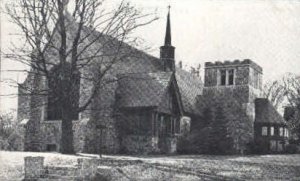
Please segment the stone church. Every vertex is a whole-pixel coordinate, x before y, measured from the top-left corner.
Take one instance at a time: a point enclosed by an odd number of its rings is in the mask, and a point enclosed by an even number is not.
[[[185,71],[175,63],[175,49],[171,41],[171,33],[170,14],[168,14],[164,45],[160,47],[160,57],[157,58],[129,46],[126,47],[134,52],[135,56],[124,62],[120,62],[114,70],[113,78],[124,77],[118,81],[102,89],[93,101],[92,108],[74,116],[73,124],[74,140],[74,145],[76,152],[97,153],[101,150],[106,153],[128,153],[132,154],[149,153],[177,153],[179,139],[188,135],[190,131],[200,131],[207,127],[205,116],[207,108],[211,108],[221,106],[230,121],[225,125],[230,140],[228,144],[233,153],[243,153],[247,148],[247,144],[255,140],[262,140],[267,141],[265,145],[269,151],[283,151],[288,136],[288,132],[284,120],[269,102],[262,97],[262,68],[249,59],[220,62],[205,62],[204,84],[198,73]],[[22,87],[31,86],[43,86],[51,88],[51,82],[47,82],[42,78],[37,77],[33,74],[29,74],[23,84],[19,87],[18,108],[18,118],[24,139],[22,149],[26,151],[60,151],[61,117],[59,113],[59,103],[53,103],[51,95],[45,96],[28,95]],[[84,80],[78,80],[78,90],[79,102],[84,98]]]

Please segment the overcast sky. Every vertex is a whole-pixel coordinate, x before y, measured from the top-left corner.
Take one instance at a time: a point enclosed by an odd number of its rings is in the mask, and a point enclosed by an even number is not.
[[[141,10],[147,12],[156,12],[160,19],[152,24],[142,28],[136,32],[136,35],[143,38],[146,46],[151,46],[154,51],[149,52],[155,56],[159,56],[159,48],[163,43],[165,31],[167,10],[167,6],[171,4],[171,15],[172,43],[176,48],[176,61],[183,61],[183,65],[188,65],[187,68],[191,65],[195,66],[200,63],[203,70],[203,63],[207,61],[220,61],[250,58],[264,68],[264,81],[277,78],[287,72],[300,74],[300,1],[284,0],[255,1],[239,0],[174,0],[128,0]],[[16,41],[15,37],[9,34],[17,31],[15,27],[8,22],[6,16],[2,14],[1,25],[1,45],[4,50],[10,45],[10,41]],[[7,60],[2,60],[2,79],[11,78],[21,81],[24,81],[24,74],[9,72],[5,70],[14,69],[22,69],[23,66]],[[1,110],[7,110],[12,108],[16,108],[17,102],[16,97],[1,96]],[[3,83],[1,89],[1,94],[7,94],[16,93],[16,89],[9,87]],[[111,6],[115,6],[120,0],[109,0]],[[9,0],[2,1],[2,4]]]

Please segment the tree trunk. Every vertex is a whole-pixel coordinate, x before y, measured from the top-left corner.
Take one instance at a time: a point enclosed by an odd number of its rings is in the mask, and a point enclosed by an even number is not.
[[[74,147],[73,135],[73,131],[72,126],[73,126],[72,121],[72,112],[68,107],[64,107],[63,109],[62,120],[62,126],[61,143],[61,153],[66,154],[75,154]]]

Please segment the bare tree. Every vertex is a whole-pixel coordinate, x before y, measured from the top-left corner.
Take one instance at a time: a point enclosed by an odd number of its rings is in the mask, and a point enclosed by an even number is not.
[[[112,11],[107,10],[104,4],[105,0],[76,0],[69,4],[67,0],[16,0],[6,6],[6,10],[12,21],[22,30],[22,34],[25,38],[25,45],[21,47],[15,46],[5,55],[12,59],[30,66],[30,70],[26,70],[29,75],[33,75],[33,85],[42,80],[44,80],[53,86],[51,90],[48,86],[38,86],[24,87],[25,93],[34,96],[46,96],[53,95],[53,104],[58,105],[54,102],[59,102],[59,106],[62,122],[61,153],[74,154],[73,142],[72,121],[73,115],[86,110],[91,104],[102,87],[116,80],[109,78],[108,74],[117,63],[121,61],[125,61],[129,56],[134,56],[128,45],[136,45],[137,39],[132,36],[132,32],[139,27],[147,25],[157,19],[151,14],[143,14],[128,3],[123,1]],[[84,100],[78,103],[78,91],[76,91],[78,80],[85,81],[85,83],[91,86]],[[39,101],[37,101],[30,106],[37,105]],[[72,11],[67,11],[68,7]],[[85,73],[87,69],[89,73]]]
[[[267,82],[264,86],[263,91],[264,89],[264,97],[268,99],[277,110],[282,104],[284,100],[285,95],[285,91],[286,92],[281,80],[274,80],[276,81]]]
[[[281,78],[272,82],[266,84],[265,87],[265,94],[266,98],[268,98],[275,107],[276,109],[280,106],[285,106],[289,108],[289,110],[292,110],[292,115],[285,117],[288,122],[289,126],[292,130],[292,131],[298,135],[300,135],[300,77],[295,75],[291,73],[287,73]]]
[[[283,78],[283,85],[285,89],[285,96],[287,103],[287,107],[294,112],[291,115],[287,117],[286,117],[288,124],[294,134],[295,133],[300,139],[300,77],[293,74],[289,74]]]

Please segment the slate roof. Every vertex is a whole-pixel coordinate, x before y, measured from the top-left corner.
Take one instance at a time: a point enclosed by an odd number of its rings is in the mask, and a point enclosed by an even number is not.
[[[183,106],[186,113],[200,115],[199,109],[196,107],[197,97],[197,96],[202,95],[203,89],[203,85],[202,80],[198,77],[180,68],[176,68],[176,78],[177,82],[180,92]]]
[[[162,60],[147,53],[143,51],[137,49],[125,43],[123,44],[124,50],[122,51],[132,51],[131,56],[127,58],[127,60],[116,66],[115,69],[117,74],[125,74],[132,73],[131,77],[132,76],[138,76],[133,74],[141,73],[140,75],[146,76],[158,79],[163,79],[168,73],[164,75],[163,71],[162,73],[163,67]],[[194,75],[187,71],[177,67],[176,70],[175,75],[181,96],[184,112],[189,114],[193,114],[200,115],[196,106],[197,96],[202,95],[203,85],[202,80],[198,77]],[[161,89],[162,87],[158,88],[157,82],[149,80],[142,83],[142,80],[140,80],[131,84],[131,90],[135,89],[145,96],[139,98],[137,95],[127,94],[129,97],[133,100],[130,106],[137,105],[145,106],[148,104],[159,104],[154,102],[157,98],[152,97],[150,102],[148,100],[152,94],[157,95],[150,91],[157,89]],[[107,48],[112,48],[118,41],[117,39],[105,35],[103,38],[107,38],[112,40],[112,46]],[[128,87],[124,87],[126,90],[122,90],[124,81],[120,83],[119,91],[127,92]],[[94,36],[99,36],[99,32],[93,31]],[[85,31],[90,34],[90,29],[86,27]],[[126,102],[131,102],[129,101],[125,101],[125,98],[122,99],[124,106]],[[149,87],[154,85],[153,89]],[[138,81],[141,85],[136,84]],[[146,91],[145,94],[141,92]],[[132,87],[136,85],[136,88]]]
[[[123,74],[119,81],[118,93],[120,96],[118,101],[118,105],[122,107],[142,107],[157,106],[161,102],[161,98],[166,90],[166,89],[169,84],[172,74],[173,73],[167,72],[157,72],[155,73],[143,73]],[[184,70],[178,68],[176,71],[176,78],[180,93],[184,110],[186,113],[199,115],[198,109],[196,107],[196,101],[197,96],[202,94],[202,83],[200,78],[195,76]]]
[[[118,83],[119,85],[117,91],[118,97],[117,101],[118,106],[123,107],[149,107],[158,106],[162,100],[164,93],[166,92],[171,80],[172,74],[171,72],[157,72],[155,73],[146,73],[124,74],[120,75]]]
[[[142,75],[150,79],[143,82],[142,80],[130,81],[130,85],[124,86],[125,80],[120,82],[118,91],[126,93],[127,98],[123,97],[121,103],[127,106],[145,106],[158,104],[158,99],[166,85],[161,82],[161,81],[169,79],[169,73],[162,73],[163,67],[162,60],[137,49],[130,45],[123,43],[123,50],[125,53],[128,51],[132,52],[130,57],[114,66],[113,71],[114,76],[121,74],[132,74],[132,76]],[[176,67],[176,79],[182,99],[183,107],[185,113],[194,114],[198,114],[195,104],[197,96],[202,94],[203,83],[199,78],[184,70]],[[100,39],[95,42],[86,52],[87,56],[97,50],[99,46],[103,46],[103,42],[105,42],[109,39],[111,43],[105,46],[106,51],[113,51],[119,41],[115,38],[103,34]],[[87,38],[86,43],[92,40],[102,34],[97,31],[93,31],[88,27],[84,27],[84,31],[82,37],[86,37],[86,34],[92,34]],[[69,28],[70,30],[70,39],[75,36],[72,30],[75,26],[71,25],[77,23],[71,19],[73,18],[69,16],[68,20],[70,24]],[[136,94],[144,95],[140,97]],[[130,89],[132,93],[128,93]],[[95,59],[96,63],[99,60]],[[160,80],[158,81],[152,81],[154,80]],[[128,100],[132,100],[132,103]]]
[[[258,123],[263,123],[280,124],[285,124],[285,122],[283,118],[269,101],[268,99],[264,98],[259,98],[255,100],[255,122]]]

